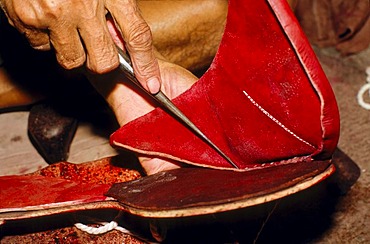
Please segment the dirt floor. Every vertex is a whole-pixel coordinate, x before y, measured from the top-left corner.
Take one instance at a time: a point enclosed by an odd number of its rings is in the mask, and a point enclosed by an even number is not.
[[[327,76],[331,83],[335,93],[340,110],[341,120],[341,134],[339,144],[339,148],[345,152],[359,167],[361,172],[361,176],[348,193],[338,199],[332,218],[332,222],[331,227],[316,241],[322,243],[369,243],[370,239],[369,227],[370,227],[370,214],[369,210],[370,196],[369,190],[370,186],[370,111],[359,106],[357,99],[357,94],[360,89],[366,82],[367,76],[365,72],[366,68],[370,66],[370,48],[364,51],[355,55],[344,57],[340,56],[334,49],[316,49],[316,52]],[[365,93],[364,99],[369,103],[370,101],[370,93]]]
[[[338,148],[343,152],[358,166],[361,174],[356,183],[349,189],[338,189],[334,187],[332,182],[325,182],[293,196],[261,206],[215,215],[186,219],[155,221],[156,231],[162,235],[166,232],[166,243],[370,243],[369,229],[370,223],[369,217],[370,157],[370,111],[359,106],[356,96],[359,90],[366,82],[365,68],[370,66],[370,49],[352,56],[342,57],[333,49],[317,49],[315,50],[332,85],[337,98],[341,116],[341,135]],[[0,114],[0,136],[1,140],[0,155],[1,166],[0,175],[21,174],[32,172],[47,165],[31,144],[27,135],[27,127],[28,111],[17,111]],[[112,131],[112,127],[106,127],[106,122],[98,122],[87,119],[80,123],[71,147],[69,161],[79,163],[117,154],[109,145],[108,140],[109,135]],[[25,233],[19,230],[28,224],[24,223],[11,231],[11,236],[6,236],[1,239],[1,243],[16,243],[29,241],[34,243],[57,242],[68,243],[68,237],[72,235],[79,238],[80,243],[102,243],[113,240],[117,243],[125,241],[129,243],[135,241],[128,236],[115,231],[107,235],[93,238],[73,227],[69,226],[59,229],[58,235],[54,232],[44,232],[37,234],[37,227],[30,233]],[[131,216],[126,220],[138,226],[141,221],[146,226],[153,224],[153,220],[144,219],[139,220]]]

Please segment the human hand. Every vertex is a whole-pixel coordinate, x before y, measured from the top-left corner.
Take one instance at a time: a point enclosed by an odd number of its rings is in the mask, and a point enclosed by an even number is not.
[[[0,4],[7,16],[10,24],[26,37],[33,48],[40,50],[47,50],[54,49],[57,60],[64,68],[69,69],[81,66],[86,62],[87,68],[96,73],[105,73],[112,70],[118,66],[118,58],[116,48],[109,33],[106,21],[106,15],[107,11],[112,15],[119,29],[132,60],[136,77],[145,88],[155,94],[160,88],[160,77],[158,63],[153,53],[151,32],[149,27],[140,14],[135,0],[97,0],[93,1],[83,0],[68,0],[60,1],[38,0],[0,0]]]

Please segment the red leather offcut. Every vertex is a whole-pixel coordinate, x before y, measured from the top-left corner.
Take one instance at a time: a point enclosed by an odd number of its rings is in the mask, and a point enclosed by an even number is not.
[[[339,114],[333,91],[307,39],[287,3],[279,0],[258,1],[248,0],[241,1],[231,0],[224,35],[217,54],[207,72],[188,90],[173,101],[206,135],[242,169],[246,170],[257,169],[310,159],[330,159],[337,145],[339,134]],[[173,159],[193,165],[223,169],[233,169],[228,162],[206,143],[197,137],[187,128],[159,108],[123,126],[111,135],[111,145],[148,155]]]

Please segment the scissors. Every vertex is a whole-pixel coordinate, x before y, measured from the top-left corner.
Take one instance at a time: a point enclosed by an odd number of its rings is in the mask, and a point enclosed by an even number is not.
[[[155,94],[150,93],[145,89],[143,87],[135,77],[133,68],[129,57],[121,48],[117,47],[119,58],[119,64],[120,62],[119,68],[127,77],[131,82],[144,91],[152,98],[168,111],[176,118],[178,119],[190,128],[195,134],[206,142],[222,156],[231,165],[235,168],[239,169],[239,167],[220,149],[189,119],[182,113],[180,109],[178,109],[166,95],[161,91]]]

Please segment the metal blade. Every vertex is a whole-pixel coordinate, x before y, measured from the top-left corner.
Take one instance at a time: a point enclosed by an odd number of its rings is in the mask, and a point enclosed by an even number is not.
[[[175,117],[189,127],[195,134],[206,142],[215,150],[235,168],[239,169],[239,167],[220,149],[189,119],[180,111],[164,93],[160,91],[156,94],[152,94],[145,89],[143,87],[136,78],[129,58],[121,49],[117,47],[119,55],[120,66],[119,67],[126,75],[129,79],[132,82],[154,99]]]

